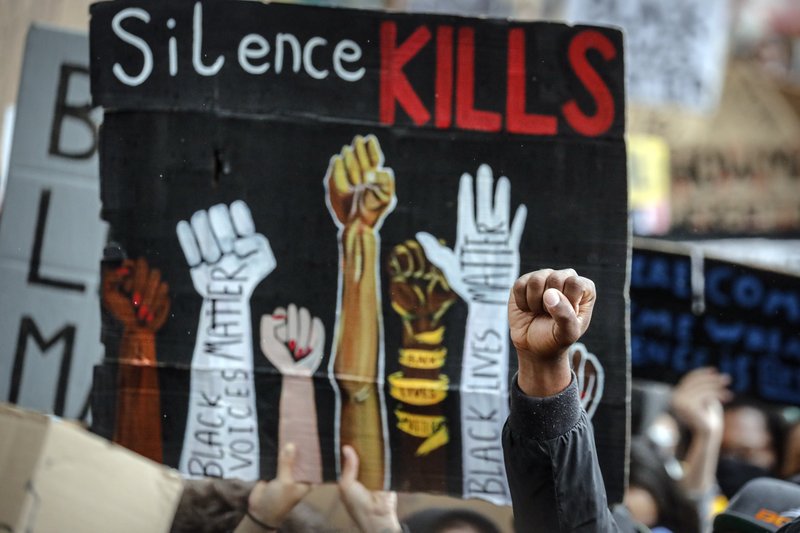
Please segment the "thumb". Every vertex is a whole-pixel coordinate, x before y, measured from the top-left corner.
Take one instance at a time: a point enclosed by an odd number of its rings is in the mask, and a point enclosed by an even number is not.
[[[452,272],[452,268],[455,264],[456,260],[455,254],[447,247],[443,245],[432,235],[426,232],[417,232],[416,239],[422,247],[428,260],[441,270],[450,281],[449,272]]]
[[[287,443],[282,449],[279,455],[277,471],[277,478],[281,481],[291,483],[294,481],[293,472],[296,454],[296,449],[294,443]]]
[[[556,326],[553,331],[554,339],[558,344],[565,347],[570,345],[579,339],[581,334],[580,322],[573,307],[565,295],[556,289],[550,288],[545,291],[543,295],[543,302],[546,310],[550,316],[554,319]]]
[[[360,460],[353,447],[345,444],[342,448],[342,470],[340,478],[340,485],[344,486],[348,486],[357,480],[360,464]]]
[[[275,316],[265,314],[261,317],[259,329],[260,335],[260,347],[263,355],[269,358],[270,357],[270,353],[275,351],[275,347],[280,344],[276,337],[276,327],[281,322],[273,317]]]

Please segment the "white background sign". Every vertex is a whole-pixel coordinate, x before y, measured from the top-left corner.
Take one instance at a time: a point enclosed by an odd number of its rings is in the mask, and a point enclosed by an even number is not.
[[[72,418],[85,417],[94,364],[101,361],[103,350],[100,340],[99,267],[107,230],[100,218],[100,206],[96,134],[102,111],[90,107],[88,38],[84,35],[33,26],[28,35],[16,113],[8,175],[0,228],[0,400]]]

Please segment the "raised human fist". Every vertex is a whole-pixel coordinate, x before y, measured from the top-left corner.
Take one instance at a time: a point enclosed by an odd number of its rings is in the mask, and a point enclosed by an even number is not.
[[[452,288],[467,304],[482,303],[504,305],[508,292],[519,272],[519,245],[527,214],[527,208],[523,205],[519,206],[512,221],[510,217],[510,181],[503,175],[495,183],[491,168],[483,163],[477,170],[477,197],[473,193],[473,177],[467,173],[463,174],[460,181],[458,194],[457,235],[454,249],[448,248],[429,233],[419,232],[416,236],[428,259],[443,272]]]
[[[396,204],[394,175],[392,169],[383,167],[384,157],[377,139],[374,135],[360,136],[355,137],[351,145],[343,147],[340,153],[331,158],[324,182],[328,194],[327,201],[338,226],[343,227],[357,220],[369,227],[378,227],[387,214],[391,212]]]
[[[237,200],[227,206],[219,203],[206,211],[201,209],[193,214],[190,222],[182,220],[177,225],[177,236],[191,270],[192,281],[197,292],[205,299],[216,295],[231,297],[240,296],[248,300],[257,285],[275,268],[276,262],[268,241],[263,235],[256,232],[251,213],[245,201]]]
[[[392,307],[404,321],[413,323],[419,331],[431,330],[437,327],[441,318],[455,302],[457,297],[440,270],[428,261],[419,243],[413,240],[408,240],[394,247],[388,258],[388,269],[390,277],[390,290]]]
[[[596,297],[595,285],[590,279],[580,276],[572,269],[561,270],[543,269],[523,275],[514,283],[508,303],[508,316],[511,339],[520,357],[530,360],[550,359],[565,353],[568,348],[582,336],[589,326]]]
[[[280,307],[275,309],[271,315],[263,315],[260,324],[260,344],[262,352],[273,365],[284,375],[292,375],[311,376],[317,369],[322,359],[325,343],[325,332],[323,323],[319,318],[311,316],[307,309],[290,304],[287,309]]]
[[[155,333],[163,326],[169,314],[170,307],[169,288],[168,284],[162,281],[160,269],[151,269],[145,259],[141,257],[136,260],[125,259],[119,267],[107,267],[103,269],[102,290],[102,299],[104,307],[130,332],[134,331]]]

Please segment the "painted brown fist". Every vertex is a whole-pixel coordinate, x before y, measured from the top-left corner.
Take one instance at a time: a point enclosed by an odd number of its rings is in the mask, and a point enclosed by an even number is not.
[[[422,248],[417,241],[409,240],[394,247],[388,259],[388,269],[390,277],[390,290],[392,307],[401,317],[405,323],[410,323],[416,332],[429,330],[437,327],[441,318],[455,302],[457,297],[440,270],[428,261]]]
[[[329,204],[338,225],[346,226],[357,220],[369,227],[376,227],[393,208],[395,203],[395,184],[393,170],[383,167],[384,157],[376,137],[372,135],[365,137],[358,135],[350,146],[344,146],[339,154],[332,157],[325,180]]]

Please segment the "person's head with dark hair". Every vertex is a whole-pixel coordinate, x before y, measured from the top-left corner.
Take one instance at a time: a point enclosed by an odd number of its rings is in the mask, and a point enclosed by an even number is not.
[[[196,532],[201,533],[212,533],[220,531],[232,531],[242,519],[247,508],[247,499],[254,483],[235,480],[201,479],[201,480],[184,480],[184,490],[175,515],[171,529],[172,533]]]
[[[472,510],[464,508],[453,509],[439,508],[430,508],[409,515],[403,522],[411,533],[500,533],[499,528],[488,518]]]
[[[631,441],[630,470],[629,488],[626,490],[624,503],[634,519],[649,527],[661,526],[677,533],[700,533],[700,523],[696,507],[682,491],[675,480],[671,478],[664,467],[663,461],[647,438],[637,437]]]
[[[720,452],[721,457],[757,467],[768,473],[774,472],[778,466],[781,454],[781,422],[777,414],[755,400],[739,397],[725,406],[723,435]]]

